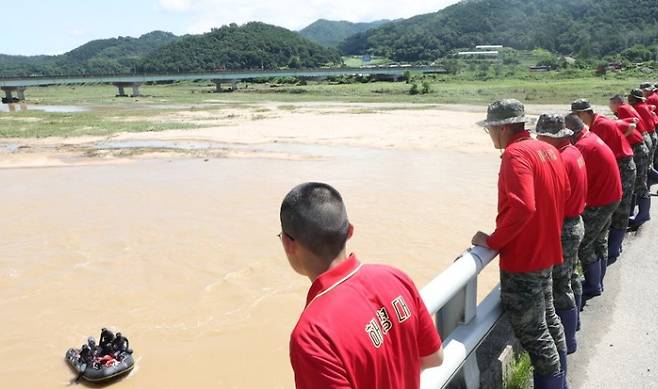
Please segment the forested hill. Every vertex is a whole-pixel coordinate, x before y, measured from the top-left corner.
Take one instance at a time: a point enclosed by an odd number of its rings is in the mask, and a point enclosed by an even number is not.
[[[300,34],[310,40],[326,47],[336,47],[347,38],[355,34],[375,28],[390,22],[389,20],[381,20],[368,23],[355,23],[347,21],[332,21],[324,19],[320,19],[299,31]]]
[[[151,52],[167,44],[174,42],[179,38],[173,34],[161,31],[154,31],[143,35],[138,38],[124,37],[97,40],[91,41],[65,54],[53,56],[20,56],[0,55],[0,76],[61,75],[129,73],[135,71],[145,56]]]
[[[349,37],[339,47],[346,54],[359,54],[368,53],[385,56],[401,61],[433,60],[444,55],[457,48],[467,48],[483,44],[500,44],[518,49],[542,48],[562,54],[579,55],[583,57],[599,57],[618,53],[635,44],[654,46],[658,40],[658,3],[654,0],[466,0],[439,11],[388,24]]]
[[[143,72],[157,72],[200,71],[218,69],[274,69],[282,67],[296,68],[301,67],[316,67],[329,63],[340,63],[341,59],[337,50],[325,48],[308,40],[296,33],[283,28],[257,22],[253,22],[240,26],[233,24],[216,29],[202,35],[187,36],[178,41],[160,48],[148,56],[143,63]]]

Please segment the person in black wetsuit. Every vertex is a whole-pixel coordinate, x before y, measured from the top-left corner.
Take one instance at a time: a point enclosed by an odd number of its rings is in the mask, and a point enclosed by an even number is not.
[[[102,328],[101,333],[99,344],[101,352],[101,356],[112,354],[113,350],[113,342],[115,338],[114,334],[106,328]]]
[[[91,350],[88,345],[83,345],[79,354],[79,357],[81,361],[89,365],[93,364],[94,357]]]
[[[127,338],[123,336],[120,332],[117,332],[116,336],[112,344],[113,344],[113,349],[117,356],[118,355],[123,352],[126,352],[131,353],[131,350],[129,348],[129,342]]]

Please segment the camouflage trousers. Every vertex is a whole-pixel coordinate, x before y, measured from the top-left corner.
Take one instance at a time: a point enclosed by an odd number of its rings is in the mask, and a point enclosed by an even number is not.
[[[658,149],[658,133],[654,132],[653,134],[649,134],[649,137],[651,137],[651,147],[649,151],[649,161],[653,161],[654,165],[658,164],[658,161],[656,161],[656,149]],[[658,126],[657,125],[656,130],[658,130]]]
[[[628,227],[632,204],[632,200],[634,192],[636,181],[637,172],[635,163],[632,157],[627,157],[617,161],[621,177],[623,192],[623,197],[618,207],[613,214],[611,222],[611,227],[617,229],[625,229]]]
[[[578,256],[582,266],[585,267],[595,262],[599,259],[607,259],[608,251],[608,236],[612,215],[619,205],[619,201],[614,203],[599,207],[587,207],[582,216],[585,229],[585,234],[579,248]]]
[[[639,198],[649,198],[650,193],[647,182],[648,178],[648,171],[650,164],[650,152],[646,144],[641,142],[633,146],[634,156],[633,158],[637,169],[637,174],[635,184],[635,195]]]
[[[543,375],[551,375],[558,374],[561,369],[558,351],[566,352],[566,343],[562,325],[553,305],[552,270],[548,269],[539,272],[519,273],[511,273],[501,270],[500,274],[501,282],[501,297],[503,308],[507,313],[515,335],[529,355],[536,372]]]
[[[576,307],[574,293],[579,292],[582,294],[582,288],[579,277],[576,269],[578,257],[578,250],[585,233],[584,224],[580,216],[576,218],[566,218],[563,225],[562,232],[563,264],[553,267],[552,275],[553,281],[553,296],[555,309],[560,310],[569,310]]]

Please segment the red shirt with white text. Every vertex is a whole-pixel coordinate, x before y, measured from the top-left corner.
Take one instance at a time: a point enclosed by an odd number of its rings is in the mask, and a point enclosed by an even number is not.
[[[414,284],[408,276],[396,269],[381,265],[363,265],[352,254],[346,261],[324,273],[314,281],[308,293],[306,307],[292,333],[290,341],[290,355],[297,389],[388,389],[392,388],[418,389],[420,385],[421,357],[429,356],[440,349],[441,341],[436,328]]]

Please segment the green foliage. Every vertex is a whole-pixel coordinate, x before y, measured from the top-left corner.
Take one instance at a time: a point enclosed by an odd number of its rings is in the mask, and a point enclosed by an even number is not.
[[[633,45],[638,44],[649,47],[658,41],[658,8],[653,0],[610,0],[471,0],[457,3],[436,13],[427,14],[388,24],[347,38],[339,47],[346,54],[368,53],[387,56],[395,61],[412,61],[433,60],[446,55],[455,49],[472,47],[482,44],[499,44],[517,49],[530,50],[540,47],[551,52],[567,55],[575,55],[581,58],[602,57],[612,53],[620,53]]]
[[[410,89],[409,90],[409,94],[412,95],[417,95],[421,92],[420,91],[417,83],[413,83]]]
[[[426,81],[423,81],[421,85],[422,85],[421,94],[429,94],[431,91],[431,85],[429,81],[425,80]]]
[[[168,32],[155,31],[136,38],[128,37],[122,37],[92,41],[65,54],[54,56],[35,56],[29,57],[0,55],[0,77],[15,76],[21,77],[28,76],[51,75],[117,74],[135,72],[144,57],[153,51],[180,38]]]
[[[317,67],[329,63],[341,63],[340,54],[335,50],[325,48],[306,39],[294,32],[278,27],[257,22],[253,22],[240,26],[234,24],[211,30],[211,32],[201,35],[186,36],[175,42],[159,49],[149,55],[143,62],[140,70],[146,72],[197,72],[222,69],[275,69],[288,67],[301,68]]]
[[[532,366],[529,355],[526,353],[522,353],[516,360],[512,367],[512,371],[505,385],[505,389],[526,389],[530,388],[530,384],[532,372]]]
[[[639,62],[650,61],[654,56],[656,52],[656,47],[651,50],[643,45],[637,44],[621,52],[621,56],[622,58],[632,62]]]
[[[391,21],[388,20],[382,20],[369,23],[354,23],[346,21],[331,21],[324,19],[320,19],[310,25],[299,31],[301,35],[314,42],[326,47],[337,47],[340,42],[353,35],[362,32],[378,27]]]

